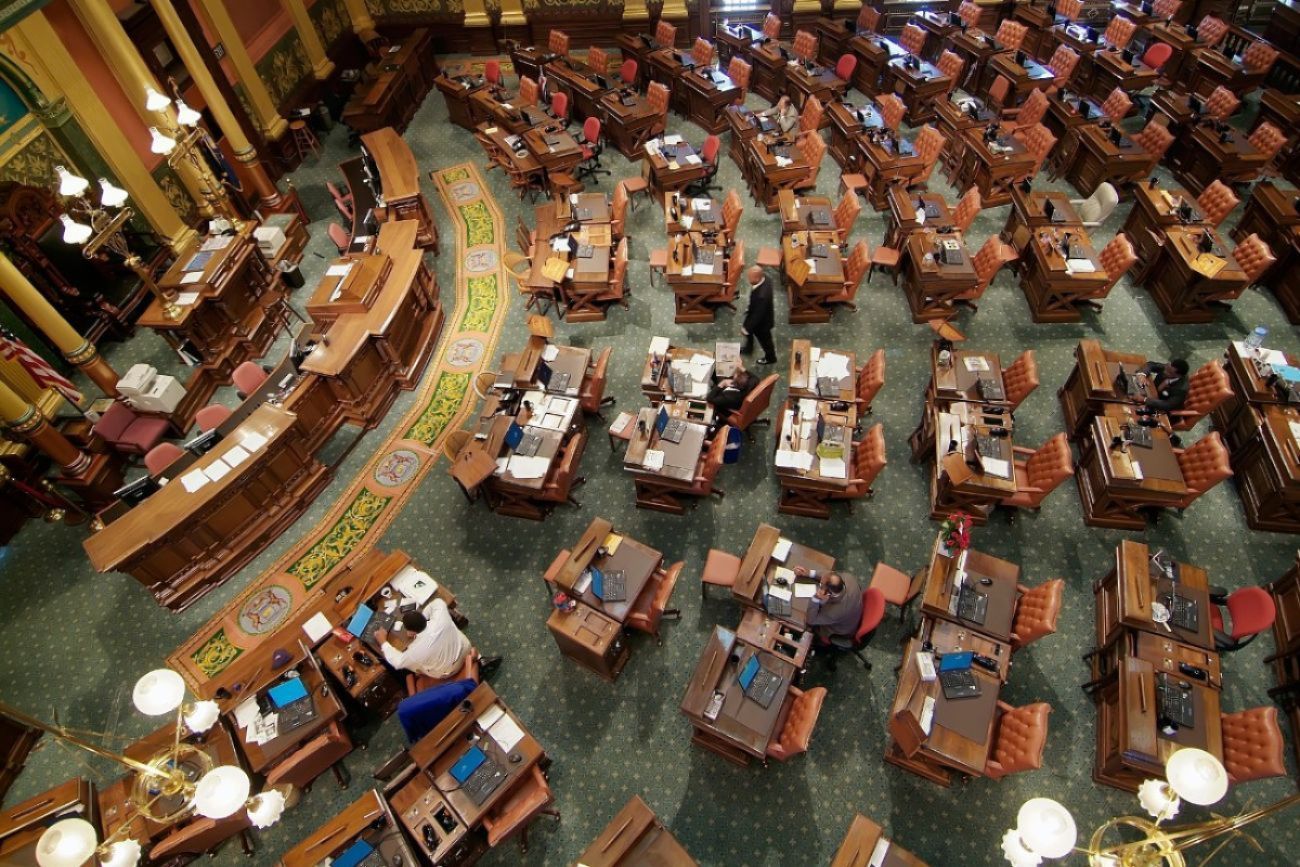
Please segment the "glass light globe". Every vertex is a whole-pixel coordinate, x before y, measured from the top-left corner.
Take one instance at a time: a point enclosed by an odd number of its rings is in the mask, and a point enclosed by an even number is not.
[[[151,141],[150,149],[153,153],[163,155],[169,154],[176,148],[176,140],[163,134],[155,127],[150,127]]]
[[[37,861],[40,867],[80,867],[93,856],[98,845],[97,833],[93,825],[84,819],[72,818],[57,822],[51,826],[42,834],[37,843],[36,854]]]
[[[169,669],[163,668],[148,672],[136,682],[132,696],[135,707],[142,713],[149,716],[157,716],[174,711],[181,705],[185,694],[185,684],[180,675]]]
[[[108,850],[107,857],[101,856],[100,861],[102,867],[135,867],[139,862],[142,850],[140,843],[131,838],[113,844]]]
[[[200,701],[189,707],[183,718],[186,725],[193,733],[200,734],[210,729],[220,717],[220,707],[215,701]]]
[[[93,232],[89,226],[77,222],[64,213],[59,217],[64,226],[62,237],[65,243],[76,245],[84,244],[91,236]]]
[[[99,182],[101,189],[101,204],[106,207],[113,208],[119,207],[125,203],[128,197],[127,191],[113,184],[105,178],[100,178]]]
[[[146,90],[146,109],[151,112],[159,112],[163,111],[171,105],[171,100],[163,94],[149,86]]]
[[[201,119],[201,114],[190,107],[182,100],[177,100],[177,120],[180,125],[189,128],[195,127]]]
[[[1007,861],[1014,867],[1037,867],[1041,862],[1041,856],[1028,850],[1024,845],[1017,830],[1012,829],[1007,831],[1002,838],[1001,845],[1002,851]]]
[[[1166,762],[1166,777],[1171,788],[1184,800],[1197,805],[1208,805],[1216,803],[1224,797],[1228,788],[1228,778],[1222,763],[1212,754],[1196,748],[1184,748],[1175,752]]]
[[[1027,848],[1046,858],[1063,858],[1071,852],[1077,839],[1077,829],[1073,818],[1069,811],[1057,801],[1047,798],[1033,798],[1024,803],[1017,814],[1017,831]]]
[[[269,827],[277,822],[285,811],[286,801],[284,794],[276,789],[269,789],[252,799],[248,811],[249,819],[256,828],[263,829]]]
[[[232,815],[247,801],[251,788],[251,782],[248,776],[242,769],[232,766],[220,766],[210,771],[201,778],[196,787],[193,800],[195,810],[204,817],[214,819],[222,819]]]
[[[1171,819],[1177,815],[1180,805],[1180,801],[1168,784],[1163,781],[1154,779],[1147,779],[1141,784],[1138,791],[1138,799],[1140,804],[1148,814],[1160,821]]]
[[[78,176],[72,173],[65,167],[57,164],[55,171],[59,179],[59,196],[72,197],[81,195],[88,187],[90,183],[87,179]]]

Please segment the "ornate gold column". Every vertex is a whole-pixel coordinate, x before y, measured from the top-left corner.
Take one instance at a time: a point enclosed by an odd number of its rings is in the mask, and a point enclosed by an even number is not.
[[[118,376],[108,363],[99,355],[94,345],[80,335],[18,269],[7,256],[0,255],[0,288],[62,352],[67,360],[85,372],[88,376],[105,395],[116,398]]]
[[[640,22],[649,20],[649,15],[646,0],[625,0],[622,20],[625,22]]]
[[[368,31],[374,31],[375,23],[370,13],[366,0],[344,0],[344,4],[348,12],[352,22],[353,31],[358,34]]]
[[[25,440],[59,464],[68,475],[79,475],[91,467],[92,457],[78,448],[51,425],[39,409],[16,393],[4,382],[0,381],[0,421],[10,434]]]
[[[662,9],[660,17],[665,20],[673,22],[687,20],[689,14],[685,0],[665,0]]]
[[[304,0],[280,0],[289,13],[308,57],[313,66],[313,75],[318,80],[326,80],[336,66],[329,58],[325,47],[303,1]],[[221,0],[215,0],[219,5]]]
[[[274,212],[282,210],[286,200],[262,166],[257,153],[238,122],[208,69],[203,58],[177,14],[171,0],[150,0],[167,34],[234,152],[237,160],[244,165],[261,207]],[[102,3],[105,0],[89,0]],[[217,2],[210,5],[221,5]]]
[[[500,24],[503,26],[522,26],[526,25],[526,17],[522,5],[522,0],[501,0],[501,13]]]
[[[835,0],[833,8],[835,11],[856,12],[862,8],[863,4],[860,0]]]
[[[174,250],[182,248],[194,238],[195,231],[184,222],[78,66],[42,12],[35,12],[13,27],[9,34],[16,42],[24,44],[30,63],[40,66],[29,70],[43,91],[52,98],[49,88],[58,88],[83,130],[128,193],[139,211],[163,240]]]
[[[491,20],[486,10],[485,0],[464,0],[464,26],[469,32],[471,53],[486,54],[495,50],[495,43],[491,31]]]
[[[820,15],[821,11],[821,5],[820,0],[795,0],[792,9],[792,14],[798,14],[805,15],[809,14],[816,15]]]
[[[265,137],[277,141],[287,130],[287,122],[280,114],[222,0],[200,0],[199,8],[223,45],[247,97],[253,117]],[[234,142],[225,122],[218,116],[218,123],[233,146]],[[194,77],[195,72],[184,52],[178,47],[186,66]],[[202,83],[198,85],[210,107],[213,101]],[[170,27],[164,18],[164,26],[175,43]],[[157,3],[153,3],[162,19],[164,14]],[[203,60],[199,57],[198,64],[206,70]],[[168,3],[168,10],[175,16],[174,8]],[[177,20],[177,24],[186,34],[188,41],[188,33]]]

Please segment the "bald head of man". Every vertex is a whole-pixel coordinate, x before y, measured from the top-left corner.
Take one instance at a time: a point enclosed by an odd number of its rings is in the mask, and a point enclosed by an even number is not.
[[[759,266],[755,265],[748,268],[747,275],[748,282],[752,285],[756,285],[763,280],[764,274],[763,269]]]

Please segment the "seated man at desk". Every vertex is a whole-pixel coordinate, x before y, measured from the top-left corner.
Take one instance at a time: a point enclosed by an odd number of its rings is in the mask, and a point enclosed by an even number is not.
[[[863,604],[861,587],[857,578],[849,573],[832,571],[821,574],[803,567],[796,567],[794,571],[798,577],[817,579],[818,585],[808,611],[807,622],[813,629],[821,642],[830,643],[835,637],[853,639],[860,624]]]
[[[795,130],[799,123],[799,113],[788,96],[782,95],[774,107],[766,112],[759,113],[772,119],[778,126],[782,134],[788,134]]]
[[[732,376],[718,381],[710,390],[706,398],[707,402],[717,411],[716,416],[720,421],[726,418],[729,413],[738,410],[747,396],[757,383],[755,377],[743,367],[738,365]]]
[[[445,679],[457,673],[463,665],[466,655],[472,652],[472,645],[452,619],[446,602],[436,597],[421,611],[406,611],[399,620],[403,628],[414,636],[404,652],[389,643],[389,632],[385,629],[375,630],[374,638],[380,645],[386,661],[396,669],[403,669],[434,679]],[[494,660],[484,659],[480,666],[485,668]]]
[[[1137,375],[1145,378],[1154,384],[1155,394],[1146,398],[1146,407],[1163,412],[1167,412],[1181,409],[1187,400],[1189,388],[1187,376],[1189,371],[1189,366],[1186,360],[1179,358],[1162,365],[1158,362],[1149,362]]]

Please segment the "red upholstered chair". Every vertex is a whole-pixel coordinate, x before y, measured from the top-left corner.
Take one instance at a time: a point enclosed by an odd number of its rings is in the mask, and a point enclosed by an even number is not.
[[[1207,14],[1201,20],[1197,28],[1197,38],[1199,42],[1208,47],[1216,47],[1226,36],[1230,26],[1220,18]]]
[[[981,14],[980,6],[970,0],[964,0],[960,4],[957,13],[962,22],[969,28],[976,28]]]
[[[562,56],[567,56],[569,52],[570,44],[569,36],[563,31],[553,29],[549,32],[548,41],[548,48],[550,53]]]
[[[203,407],[196,413],[195,420],[199,429],[204,432],[212,431],[230,418],[232,411],[229,407],[219,404],[214,404]]]
[[[1004,75],[995,75],[989,84],[988,103],[995,111],[1001,112],[1010,107],[1011,99],[1011,80]]]
[[[918,57],[922,55],[926,38],[926,31],[917,25],[909,23],[904,26],[898,43],[910,53]]]
[[[873,483],[887,463],[886,448],[882,425],[878,423],[871,428],[863,439],[853,445],[851,457],[851,477],[844,488],[831,494],[830,499],[848,501],[851,514],[853,500],[872,497],[874,494]]]
[[[745,245],[743,240],[736,239],[733,243],[732,249],[727,255],[724,288],[722,292],[711,296],[707,299],[710,304],[727,306],[734,310],[736,300],[738,296],[740,279],[745,267]],[[735,189],[729,191],[729,195],[735,195]]]
[[[638,71],[638,62],[633,58],[628,58],[620,64],[619,78],[625,85],[632,86],[636,86]]]
[[[596,46],[591,46],[587,54],[586,64],[592,71],[595,74],[604,76],[608,74],[608,55],[603,49]]]
[[[1173,134],[1163,125],[1153,122],[1148,122],[1142,130],[1132,136],[1133,141],[1137,143],[1146,153],[1149,160],[1141,175],[1148,174],[1163,158],[1174,140]]]
[[[1048,716],[1052,710],[1049,704],[1040,702],[1017,708],[998,700],[999,715],[995,723],[994,744],[984,770],[987,777],[996,780],[1013,773],[1035,770],[1041,767],[1048,731]]]
[[[770,419],[761,418],[762,414],[769,408],[775,387],[780,377],[776,374],[772,374],[762,380],[745,396],[740,407],[728,415],[726,423],[746,433],[748,439],[752,442],[753,438],[749,428],[756,424],[770,424]]]
[[[150,449],[144,456],[144,463],[150,475],[156,477],[161,476],[170,465],[184,454],[183,449],[171,442],[162,442]]]
[[[693,61],[697,67],[709,66],[713,62],[714,56],[714,46],[708,40],[698,36],[692,47],[691,54]]]
[[[549,114],[556,119],[561,121],[567,126],[570,120],[569,111],[569,99],[567,93],[561,91],[557,91],[551,95],[549,110]]]
[[[1190,430],[1225,400],[1234,394],[1227,374],[1222,365],[1216,360],[1211,360],[1190,375],[1188,382],[1188,394],[1183,408],[1169,412],[1174,431],[1186,431]]]
[[[326,185],[340,215],[345,221],[350,222],[354,219],[353,204],[353,197],[351,193],[344,194],[335,184],[327,180]]]
[[[742,558],[718,549],[709,549],[701,578],[701,592],[704,596],[708,586],[720,587],[729,589],[733,587],[743,565]]]
[[[917,156],[923,161],[924,167],[921,173],[910,180],[908,184],[909,188],[922,187],[927,183],[935,168],[940,162],[941,155],[947,144],[947,139],[937,128],[927,123],[920,131],[915,140],[914,145]]]
[[[799,116],[799,129],[801,133],[809,133],[816,134],[820,128],[824,117],[825,110],[820,100],[815,96],[809,96]]]
[[[769,13],[765,18],[762,27],[762,31],[764,35],[770,38],[775,39],[779,37],[781,28],[781,20],[777,15]]]
[[[613,346],[606,346],[589,370],[579,395],[580,407],[585,414],[604,419],[601,409],[616,402],[613,396],[606,397],[604,393],[607,383],[609,360],[613,350]]]
[[[329,238],[336,246],[340,255],[346,253],[351,244],[351,237],[348,230],[336,223],[329,223],[327,229],[327,233]]]
[[[1038,510],[1046,496],[1074,474],[1073,458],[1066,435],[1059,432],[1036,450],[1018,446],[1014,446],[1014,477],[1017,489],[1016,493],[1000,501],[999,505],[1009,508]]]
[[[1127,47],[1136,30],[1136,25],[1129,19],[1123,16],[1117,16],[1111,19],[1103,35],[1103,40],[1110,45],[1117,49],[1123,49]]]
[[[1240,106],[1240,99],[1226,87],[1218,86],[1204,102],[1204,111],[1206,115],[1217,120],[1224,121],[1236,113]]]
[[[680,619],[680,612],[667,606],[685,563],[679,561],[665,569],[661,568],[656,570],[630,610],[625,621],[625,627],[653,635],[658,645],[662,645],[660,630],[660,624],[665,617]]]
[[[733,56],[728,64],[727,73],[740,92],[734,104],[742,104],[748,92],[752,71],[751,65],[739,56]]]
[[[1167,20],[1174,18],[1177,14],[1182,4],[1182,0],[1156,0],[1153,4],[1153,16],[1158,19]]]
[[[256,391],[266,381],[268,374],[260,365],[252,361],[245,361],[235,368],[232,375],[233,383],[241,397],[246,397]]]
[[[793,53],[799,59],[809,62],[815,61],[818,50],[818,40],[815,35],[807,31],[800,30],[796,34],[792,47]]]
[[[845,305],[856,311],[856,295],[863,279],[870,265],[870,253],[868,244],[866,240],[859,240],[844,263],[843,271],[844,275],[843,289],[839,292],[826,298],[827,303]]]
[[[1276,604],[1271,594],[1260,586],[1241,587],[1224,598],[1212,595],[1211,624],[1214,631],[1216,649],[1222,652],[1236,651],[1246,646],[1259,634],[1272,628],[1276,615]],[[1220,601],[1227,608],[1231,626],[1230,630],[1226,625]]]
[[[1039,373],[1034,349],[1024,351],[1006,368],[1002,372],[1006,399],[1014,412],[1021,404],[1040,384]]]
[[[698,461],[691,487],[684,492],[690,496],[703,498],[712,495],[721,498],[725,497],[725,491],[715,485],[716,478],[724,462],[725,452],[730,430],[729,426],[724,426],[715,435]]]
[[[1253,146],[1265,156],[1266,162],[1276,156],[1286,142],[1286,136],[1274,125],[1267,121],[1262,121],[1250,135],[1248,139]]]
[[[1054,74],[1053,91],[1067,85],[1078,64],[1079,58],[1078,53],[1068,46],[1063,44],[1057,47],[1046,65]]]
[[[941,75],[949,79],[947,90],[951,92],[961,79],[965,63],[962,57],[954,52],[945,49],[940,55],[936,65]]]
[[[1032,588],[1021,586],[1012,627],[1012,650],[1016,651],[1046,636],[1056,632],[1062,602],[1065,580],[1058,577]]]
[[[868,587],[879,590],[887,604],[891,604],[899,608],[899,621],[904,620],[909,605],[919,594],[928,573],[928,569],[919,569],[910,576],[898,569],[883,562],[877,561]]]
[[[1162,69],[1172,56],[1173,50],[1169,44],[1152,40],[1140,59],[1140,63],[1158,72]]]
[[[1247,72],[1262,75],[1267,74],[1279,57],[1278,50],[1264,42],[1258,41],[1248,46],[1242,56],[1242,65]]]
[[[1107,276],[1107,284],[1083,301],[1098,307],[1097,302],[1105,298],[1117,283],[1137,261],[1135,249],[1127,237],[1122,232],[1117,234],[1102,250],[1099,255],[1100,263]]]
[[[856,55],[850,53],[842,54],[836,64],[835,71],[836,77],[842,81],[847,83],[851,83],[858,61]]]
[[[1256,282],[1276,261],[1267,244],[1256,234],[1252,233],[1235,247],[1232,256],[1252,284]]]
[[[791,699],[784,723],[779,733],[768,746],[766,752],[767,757],[785,761],[796,755],[806,753],[828,690],[824,687],[815,687],[805,691],[792,686],[789,691]]]
[[[1195,500],[1217,484],[1233,475],[1228,451],[1216,430],[1186,449],[1174,449],[1189,494],[1177,506],[1180,511],[1185,510]]]
[[[954,226],[963,233],[969,231],[974,219],[980,212],[982,208],[982,197],[977,185],[972,185],[962,197],[953,213]]]
[[[499,87],[502,83],[502,74],[500,61],[495,59],[489,59],[485,64],[484,77],[489,84],[495,87]]]
[[[1000,23],[994,39],[1001,45],[1014,51],[1020,49],[1028,29],[1025,25],[1020,24],[1010,19],[1005,19]]]
[[[1287,775],[1284,757],[1284,739],[1279,725],[1277,707],[1270,705],[1232,713],[1221,714],[1221,727],[1224,765],[1231,783],[1236,784],[1254,780]]]
[[[662,18],[656,23],[655,37],[655,41],[658,45],[663,47],[672,46],[676,44],[677,27]]]
[[[555,799],[541,768],[534,764],[529,775],[504,799],[483,816],[482,821],[487,834],[488,847],[494,847],[513,836],[518,836],[521,853],[527,853],[527,835],[531,823],[542,814],[560,821],[560,814],[550,806]]]
[[[1132,109],[1133,104],[1131,99],[1123,89],[1116,87],[1108,96],[1101,106],[1102,112],[1114,123],[1119,123],[1129,114]]]
[[[144,455],[160,443],[166,434],[169,426],[167,419],[139,416],[121,402],[114,401],[103,413],[92,429],[93,434],[100,437],[116,451],[132,455]]]
[[[890,93],[879,96],[876,100],[879,111],[884,122],[889,129],[898,132],[906,111],[906,106],[897,95]]]
[[[853,653],[868,671],[872,670],[872,665],[862,652],[870,642],[877,628],[884,618],[886,603],[884,595],[879,589],[869,587],[862,593],[862,611],[859,624],[852,639],[841,636],[832,636],[828,644],[816,643],[817,648],[830,651],[826,658],[828,666],[833,672],[836,668],[836,658],[839,653]]]
[[[354,746],[349,734],[338,721],[334,721],[324,731],[296,750],[287,758],[275,765],[266,775],[267,787],[291,786],[301,790],[307,790],[316,778],[327,771],[332,771],[341,789],[348,786],[348,775],[340,762],[353,750]]]
[[[1084,0],[1058,0],[1056,5],[1058,14],[1070,22],[1076,21],[1082,16]]]
[[[976,273],[977,283],[972,289],[958,296],[956,300],[976,310],[978,302],[1000,269],[1018,257],[1014,250],[1004,243],[995,235],[987,239],[972,259],[972,267]]]
[[[735,239],[739,223],[744,210],[743,202],[739,194],[735,189],[731,189],[724,200],[722,211],[723,229],[728,238]]]
[[[1205,188],[1197,199],[1198,209],[1202,214],[1206,222],[1213,226],[1219,226],[1239,203],[1239,199],[1230,187],[1217,179]]]
[[[834,209],[833,217],[835,226],[840,235],[841,241],[847,241],[852,232],[856,221],[862,210],[861,201],[856,194],[850,190],[846,192]]]
[[[857,30],[860,32],[875,32],[881,15],[880,11],[864,3],[861,8],[857,20]]]
[[[856,372],[855,397],[859,411],[871,414],[873,401],[885,383],[886,365],[886,358],[884,349],[878,349],[873,353],[865,364]]]
[[[540,95],[540,90],[536,81],[526,75],[521,75],[519,79],[519,91],[515,102],[516,106],[520,108],[537,105]]]

